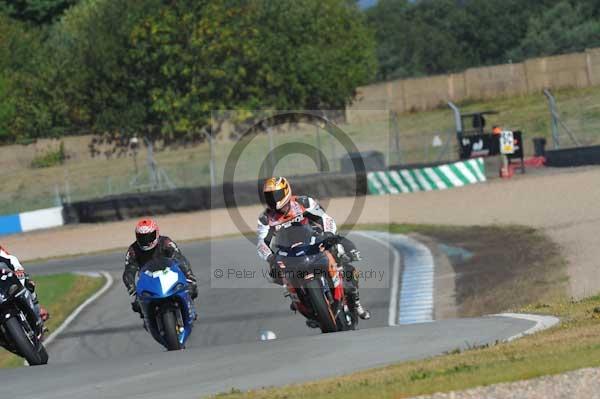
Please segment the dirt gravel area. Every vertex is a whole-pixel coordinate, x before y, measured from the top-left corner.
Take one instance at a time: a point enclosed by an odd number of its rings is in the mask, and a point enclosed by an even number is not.
[[[523,226],[475,226],[465,227],[461,226],[417,225],[418,239],[428,245],[434,254],[441,252],[447,255],[455,287],[436,287],[436,308],[438,304],[438,298],[452,292],[455,296],[456,308],[456,317],[474,317],[517,309],[530,304],[552,303],[565,298],[568,281],[565,272],[565,262],[558,249],[556,243],[534,228]],[[436,282],[444,273],[443,257],[437,256],[435,260]],[[514,250],[507,251],[507,247]]]
[[[517,398],[521,399],[525,398],[530,399],[566,399],[577,398],[600,399],[600,392],[597,388],[597,382],[600,378],[600,369],[594,368],[588,368],[553,376],[547,376],[539,378],[511,383],[506,383],[496,384],[485,387],[480,387],[459,392],[438,393],[432,395],[415,397],[414,399],[478,399],[482,398],[493,399],[510,399]]]
[[[560,245],[567,260],[571,296],[579,298],[600,292],[600,274],[597,269],[600,256],[600,236],[598,227],[600,220],[600,168],[584,168],[580,169],[552,169],[550,173],[535,173],[516,176],[510,180],[497,180],[453,190],[414,193],[394,196],[374,196],[364,198],[364,206],[358,218],[358,223],[416,223],[462,225],[481,225],[514,224],[526,225],[541,229]],[[133,240],[133,220],[103,224],[68,226],[62,228],[6,237],[2,239],[3,245],[25,260],[99,251],[112,248],[124,248]],[[206,238],[239,233],[239,229],[226,209],[161,216],[156,218],[163,232],[178,240]],[[327,210],[341,224],[346,220],[355,198],[339,198],[326,201]],[[240,218],[245,224],[242,230],[249,231],[254,229],[260,206],[239,207]]]

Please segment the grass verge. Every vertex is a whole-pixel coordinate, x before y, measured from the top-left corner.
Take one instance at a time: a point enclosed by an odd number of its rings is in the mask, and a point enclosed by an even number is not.
[[[50,313],[52,318],[46,323],[51,332],[58,327],[66,318],[70,313],[101,287],[104,283],[104,279],[93,277],[66,273],[62,274],[39,276],[35,278],[40,303],[44,305]],[[0,367],[18,367],[23,365],[23,360],[7,351],[0,349]]]

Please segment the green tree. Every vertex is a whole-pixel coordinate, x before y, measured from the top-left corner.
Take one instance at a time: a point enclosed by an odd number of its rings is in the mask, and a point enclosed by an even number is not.
[[[374,75],[376,68],[374,33],[368,28],[364,15],[353,2],[337,0],[324,1],[302,0],[292,2],[276,2],[264,0],[260,4],[260,17],[256,25],[260,27],[261,59],[266,71],[266,104],[283,109],[340,109],[353,100],[356,87],[369,81]]]
[[[255,7],[230,6],[227,1],[180,1],[175,4],[163,6],[158,14],[144,19],[132,32],[132,48],[128,57],[130,68],[138,78],[133,82],[132,90],[139,94],[146,112],[145,124],[150,131],[159,132],[167,139],[173,139],[189,134],[199,134],[202,129],[210,123],[210,110],[227,109],[244,104],[249,106],[256,103],[257,88],[249,86],[247,82],[251,68],[258,64],[256,29],[251,25]]]
[[[383,0],[374,7],[366,11],[371,25],[376,31],[378,57],[380,67],[376,78],[383,80],[404,77],[434,74],[460,69],[465,63],[464,59],[473,56],[473,49],[468,47],[467,44],[458,40],[459,33],[468,27],[464,10],[458,6],[454,0],[423,1],[415,4],[404,1],[392,0]]]
[[[211,111],[227,109],[312,109],[341,108],[352,100],[356,87],[369,81],[375,69],[373,33],[366,27],[364,16],[351,0],[300,0],[293,2],[276,2],[268,0],[184,0],[180,1],[148,0],[129,2],[118,0],[82,0],[68,9],[52,24],[42,27],[0,15],[0,93],[9,93],[0,103],[0,140],[57,136],[98,131],[146,132],[147,136],[174,139],[201,134],[209,124]]]
[[[541,0],[533,1],[511,0],[423,0],[416,2],[410,2],[403,0],[380,0],[377,5],[366,11],[370,24],[376,33],[379,68],[377,76],[378,80],[452,72],[475,66],[509,62],[507,51],[520,43],[527,33],[530,18],[554,6],[560,0]],[[598,0],[586,0],[587,4]],[[586,19],[592,17],[588,13]]]
[[[217,0],[208,2],[184,1],[163,8],[157,16],[148,18],[138,25],[132,35],[134,48],[131,53],[132,66],[138,77],[136,91],[149,94],[148,109],[148,124],[159,123],[162,133],[170,138],[192,133],[197,134],[209,124],[211,110],[248,109],[340,108],[351,100],[357,85],[366,83],[374,70],[373,39],[356,6],[344,0],[301,0],[293,2],[275,2],[266,0],[244,1]]]
[[[20,112],[22,105],[26,103],[27,92],[34,73],[39,67],[34,55],[40,50],[43,36],[37,28],[29,29],[23,24],[0,13],[0,142],[12,142],[26,137],[24,124],[28,123]]]
[[[522,60],[526,58],[547,55],[551,55],[585,50],[587,48],[600,47],[600,20],[598,16],[600,8],[600,2],[577,3],[572,4],[568,1],[562,1],[538,17],[532,17],[529,22],[526,36],[516,47],[508,52],[508,56],[516,60]]]
[[[508,50],[518,45],[526,35],[530,18],[541,13],[555,4],[560,0],[539,0],[533,1],[511,0],[470,0],[465,3],[464,11],[466,16],[465,24],[466,28],[461,30],[456,39],[465,43],[473,49],[472,58],[465,60],[464,68],[472,66],[508,63],[510,59],[507,55]]]
[[[20,84],[23,88],[17,107],[17,119],[14,125],[19,134],[31,137],[43,137],[87,133],[91,131],[115,131],[121,129],[132,131],[138,129],[144,116],[130,89],[130,81],[135,79],[125,64],[132,26],[144,15],[149,15],[160,1],[126,2],[115,0],[85,0],[68,10],[63,17],[47,31],[47,38],[41,47],[33,50],[31,58],[37,67],[21,77]]]
[[[0,12],[4,12],[13,18],[38,25],[51,23],[61,15],[66,10],[77,2],[77,0],[0,0]]]

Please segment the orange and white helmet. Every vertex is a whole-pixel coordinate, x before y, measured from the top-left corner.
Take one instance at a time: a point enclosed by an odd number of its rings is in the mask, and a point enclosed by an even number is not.
[[[143,251],[147,251],[153,249],[158,244],[159,234],[159,230],[158,226],[155,221],[149,218],[141,219],[136,225],[135,232],[136,236],[136,240],[139,246]]]
[[[285,207],[289,204],[292,194],[291,188],[286,178],[284,177],[272,177],[265,180],[263,190],[265,200],[268,207],[274,211],[278,211]]]

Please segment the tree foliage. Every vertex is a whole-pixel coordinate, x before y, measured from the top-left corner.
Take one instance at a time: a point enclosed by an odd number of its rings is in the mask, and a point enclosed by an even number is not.
[[[16,19],[38,25],[46,24],[52,22],[56,19],[66,10],[77,2],[77,0],[0,0],[0,12],[3,12]]]
[[[568,1],[562,1],[551,8],[538,17],[532,17],[529,22],[526,35],[518,46],[508,52],[509,56],[515,60],[519,60],[540,55],[551,55],[585,50],[587,48],[600,47],[600,1],[585,4],[577,2],[572,4]]]
[[[529,57],[563,53],[597,45],[600,32],[598,21],[599,0],[539,0],[533,1],[511,0],[424,0],[413,2],[402,0],[380,0],[377,5],[366,11],[371,26],[375,30],[379,68],[377,75],[378,80],[452,72],[475,66],[506,63]]]
[[[211,110],[246,109],[341,108],[351,101],[356,87],[369,81],[375,72],[374,40],[363,15],[354,2],[346,0],[300,0],[292,2],[275,2],[271,0],[183,0],[175,2],[163,0],[82,0],[62,12],[43,6],[51,3],[69,5],[76,1],[49,2],[32,0],[19,3],[28,7],[7,8],[9,17],[0,13],[0,43],[0,63],[0,93],[15,93],[0,102],[0,137],[2,141],[102,131],[130,134],[143,132],[147,136],[169,139],[201,135],[209,123]],[[35,7],[47,17],[35,19],[29,16]],[[39,27],[33,22],[40,23],[48,18],[55,22]]]
[[[293,2],[212,0],[206,2],[182,1],[173,6],[165,6],[159,14],[143,21],[133,31],[132,65],[136,71],[138,91],[151,94],[148,104],[150,123],[160,121],[162,133],[170,137],[180,134],[197,134],[210,123],[210,111],[215,110],[276,108],[281,109],[306,109],[339,108],[351,101],[356,87],[368,81],[374,69],[373,40],[357,8],[342,0],[300,0]]]

